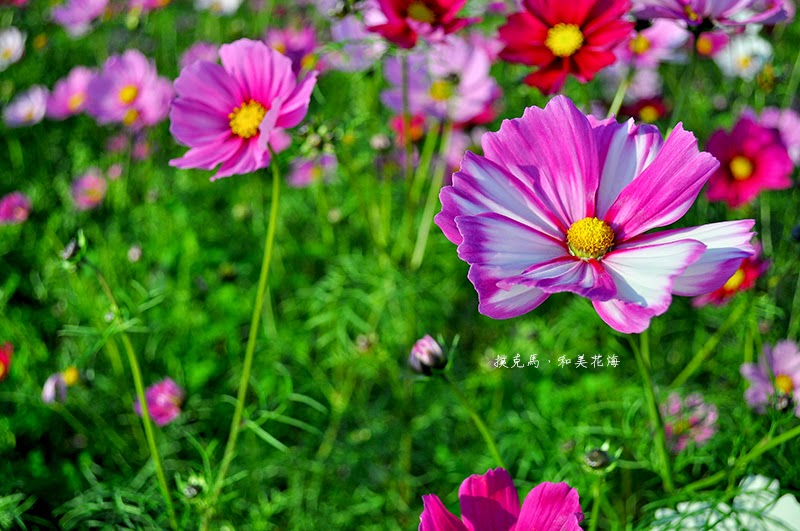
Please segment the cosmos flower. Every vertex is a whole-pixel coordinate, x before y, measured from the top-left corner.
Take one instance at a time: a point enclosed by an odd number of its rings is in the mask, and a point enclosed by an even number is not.
[[[302,188],[310,186],[316,183],[323,183],[328,182],[335,176],[337,168],[337,160],[335,155],[331,153],[323,153],[314,158],[298,157],[291,162],[289,174],[287,178],[289,186],[296,188]]]
[[[786,340],[777,343],[773,348],[766,343],[757,364],[747,362],[740,367],[740,374],[749,381],[750,386],[745,392],[745,399],[749,406],[758,412],[763,414],[768,406],[780,410],[792,409],[796,417],[800,417],[800,353],[797,346],[793,341]]]
[[[783,109],[772,107],[763,108],[757,118],[758,123],[763,126],[769,128],[777,129],[780,135],[781,139],[789,154],[795,166],[800,166],[800,114],[791,108]],[[745,113],[746,116],[754,116],[751,111],[749,115]]]
[[[46,88],[42,86],[37,85],[30,88],[26,91],[16,96],[3,110],[3,119],[7,126],[12,127],[20,127],[34,125],[42,121],[45,115],[47,106],[48,92]]]
[[[499,55],[503,60],[539,67],[526,77],[525,82],[547,94],[559,91],[570,73],[583,83],[590,81],[598,71],[614,63],[616,58],[612,50],[620,44],[629,41],[633,23],[624,18],[630,7],[630,0],[576,0],[561,2],[554,2],[546,0],[524,0],[522,12],[511,15],[505,25],[499,29],[499,38],[506,45]]]
[[[0,198],[0,225],[11,225],[20,224],[27,220],[31,207],[31,201],[26,195],[20,192],[13,192]]]
[[[695,297],[692,302],[693,306],[698,307],[704,306],[709,304],[718,306],[726,304],[732,297],[738,293],[752,289],[755,285],[756,281],[769,267],[769,261],[761,259],[761,245],[755,245],[754,253],[743,260],[739,267],[723,286],[707,294]]]
[[[195,9],[200,10],[206,10],[219,15],[234,15],[242,3],[243,0],[195,0]]]
[[[188,48],[182,55],[179,60],[179,65],[181,69],[186,68],[198,60],[202,60],[214,63],[218,60],[219,54],[218,56],[219,45],[202,41],[198,41]]]
[[[409,358],[409,365],[412,370],[419,374],[431,375],[433,369],[441,369],[445,367],[447,363],[447,358],[438,342],[429,335],[427,335],[415,342],[411,350]]]
[[[0,381],[3,381],[7,376],[9,372],[10,368],[11,361],[14,350],[13,344],[7,342],[0,346]]]
[[[457,18],[457,13],[467,4],[467,0],[378,0],[386,20],[384,23],[368,26],[369,30],[380,34],[389,41],[403,48],[414,48],[420,36],[431,42],[441,42],[445,36],[455,32],[474,22],[474,19]]]
[[[463,482],[459,489],[459,499],[461,511],[460,519],[446,509],[438,496],[431,494],[423,496],[424,509],[420,517],[419,531],[458,531],[498,529],[540,530],[581,531],[580,523],[584,517],[580,505],[578,492],[565,483],[542,483],[533,488],[526,497],[521,508],[516,488],[508,472],[500,467],[481,475],[472,475]]]
[[[614,51],[618,61],[636,69],[651,68],[656,68],[662,63],[683,60],[686,56],[679,51],[689,39],[691,34],[678,24],[669,20],[655,20],[651,26],[640,31],[633,31],[630,40],[621,43]]]
[[[145,396],[148,410],[153,421],[159,426],[163,426],[173,421],[181,412],[181,407],[184,397],[184,391],[170,377],[165,379],[152,385],[146,389]],[[134,411],[141,416],[141,406],[138,400],[134,403]]]
[[[633,13],[637,18],[642,19],[664,18],[678,20],[692,26],[701,26],[705,20],[725,26],[738,26],[754,23],[773,24],[784,20],[788,17],[783,0],[633,0]]]
[[[708,151],[721,163],[709,180],[708,197],[709,201],[725,201],[731,209],[748,203],[755,199],[761,191],[786,189],[792,186],[791,174],[793,169],[793,164],[777,130],[761,126],[747,116],[742,116],[730,133],[720,129],[712,135],[707,144]]]
[[[164,119],[169,111],[169,103],[173,94],[170,82],[166,79],[158,76],[155,65],[138,50],[128,50],[120,56],[112,56],[105,63],[100,73],[91,80],[88,87],[88,97],[87,112],[101,124],[120,122],[132,129],[139,129],[145,126],[152,126]]]
[[[291,60],[293,72],[297,74],[304,70],[310,70],[317,66],[317,57],[315,53],[318,46],[313,26],[307,26],[300,28],[288,28],[280,29],[274,28],[268,29],[265,35],[265,42],[272,48]]]
[[[620,110],[621,115],[633,117],[638,121],[646,123],[653,123],[664,117],[667,112],[667,107],[661,97],[652,97],[639,100],[631,104],[622,106]]]
[[[74,385],[79,381],[80,377],[77,367],[71,366],[61,372],[55,373],[48,378],[43,386],[41,398],[46,403],[51,404],[58,400],[60,403],[65,401],[68,388]]]
[[[93,70],[82,66],[77,66],[72,69],[66,78],[59,80],[55,85],[48,99],[46,113],[48,118],[60,120],[79,113],[83,112],[86,107],[88,95],[88,85],[97,73]]]
[[[601,318],[615,330],[630,333],[646,330],[652,317],[666,313],[673,295],[695,296],[718,289],[734,272],[743,258],[751,254],[752,220],[731,221],[646,234],[651,229],[673,224],[687,212],[718,163],[710,154],[698,152],[696,138],[678,124],[665,141],[656,127],[586,117],[563,95],[552,99],[545,109],[529,107],[521,118],[503,122],[499,132],[485,134],[482,141],[485,157],[467,152],[452,183],[440,193],[443,209],[434,219],[449,240],[458,245],[459,257],[470,264],[469,278],[479,294],[479,312],[496,319],[516,317],[534,309],[555,292],[573,292],[590,299]]]
[[[763,69],[772,56],[773,52],[772,47],[768,41],[755,34],[746,33],[739,35],[735,35],[730,38],[727,46],[714,55],[713,59],[725,76],[730,77],[738,77],[748,81],[753,80]]]
[[[367,25],[376,25],[386,20],[377,5],[373,8],[370,2],[365,2],[369,8],[362,8],[363,21],[353,14],[333,23],[331,27],[331,35],[334,43],[343,43],[342,48],[331,51],[324,56],[325,64],[336,70],[351,72],[366,70],[371,67],[383,56],[387,47],[385,41],[367,29]]]
[[[70,36],[75,37],[79,37],[89,32],[92,22],[103,14],[108,4],[108,0],[67,0],[63,3],[52,7],[51,15],[54,21],[65,29]]]
[[[220,49],[221,65],[201,60],[182,70],[174,85],[178,95],[170,112],[171,125],[170,130],[177,141],[191,148],[183,157],[171,160],[170,165],[182,168],[212,169],[222,163],[212,180],[237,174],[245,174],[268,166],[270,162],[270,147],[284,140],[283,129],[296,126],[305,117],[316,80],[317,72],[310,72],[299,84],[292,70],[291,61],[262,42],[245,39],[241,39],[231,44],[222,45]]]
[[[97,168],[92,168],[73,182],[71,188],[71,192],[74,204],[77,209],[81,211],[90,210],[97,207],[101,203],[105,196],[107,188],[107,184]]]
[[[26,35],[14,26],[0,29],[0,73],[9,66],[19,61],[24,53]]]
[[[692,442],[698,447],[704,445],[717,431],[717,425],[718,413],[715,405],[705,403],[702,396],[698,393],[694,393],[682,398],[678,393],[672,392],[668,397],[666,403],[662,404],[660,408],[668,444],[672,453],[677,454],[681,452]]]

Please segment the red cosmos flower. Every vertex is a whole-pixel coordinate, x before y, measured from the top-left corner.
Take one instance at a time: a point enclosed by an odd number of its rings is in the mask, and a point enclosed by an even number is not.
[[[589,82],[599,70],[614,63],[616,59],[612,49],[630,37],[634,24],[624,18],[630,7],[630,0],[574,0],[560,1],[538,0],[523,0],[524,11],[511,15],[505,25],[500,28],[499,37],[506,47],[499,53],[503,60],[540,67],[536,71],[526,77],[525,82],[547,94],[556,92],[563,86],[568,74],[572,74],[581,82]]]
[[[635,118],[638,121],[646,123],[654,123],[663,117],[667,112],[667,108],[662,98],[657,96],[651,98],[641,99],[632,104],[623,106],[620,110],[620,114],[626,116]]]
[[[793,165],[787,150],[782,141],[778,130],[761,126],[748,117],[741,117],[730,133],[720,129],[712,135],[707,144],[707,151],[720,161],[720,166],[710,178],[707,196],[710,201],[725,201],[730,208],[735,208],[748,203],[755,199],[762,190],[776,190],[790,188],[792,184],[791,176]]]
[[[381,9],[387,20],[385,23],[368,27],[369,30],[380,34],[389,41],[394,43],[403,48],[414,48],[420,35],[432,41],[442,40],[445,35],[453,33],[472,23],[475,19],[456,18],[457,14],[465,4],[467,0],[379,0]]]
[[[14,349],[12,343],[6,343],[0,346],[0,381],[4,380],[8,374],[12,356]]]

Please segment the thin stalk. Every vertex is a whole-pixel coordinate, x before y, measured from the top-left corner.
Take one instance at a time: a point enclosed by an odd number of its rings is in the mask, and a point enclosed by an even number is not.
[[[678,123],[685,104],[688,93],[691,92],[690,85],[694,72],[697,61],[697,55],[696,44],[693,44],[688,66],[687,66],[681,79],[678,97],[672,112],[672,118],[671,122],[673,125]]]
[[[665,491],[670,494],[674,489],[671,473],[670,458],[666,442],[666,437],[662,419],[659,410],[649,366],[645,363],[645,359],[649,359],[649,342],[648,331],[646,330],[640,334],[640,349],[634,349],[634,353],[640,372],[647,401],[648,413],[655,430],[655,442],[661,469],[660,473]]]
[[[796,283],[795,291],[792,304],[790,311],[790,318],[788,328],[788,333],[786,337],[793,338],[797,337],[797,334],[800,328],[800,273],[798,273],[798,277]]]
[[[619,85],[611,105],[609,109],[607,117],[610,118],[617,115],[624,100],[624,98],[631,83],[634,73],[633,68],[630,68],[623,77]]]
[[[271,164],[273,180],[270,214],[261,269],[255,303],[252,313],[247,345],[244,360],[237,396],[237,401],[231,424],[230,432],[223,456],[219,472],[213,486],[209,504],[209,509],[213,510],[224,484],[225,478],[234,456],[237,439],[242,426],[242,415],[253,362],[257,336],[262,313],[274,243],[278,214],[280,187],[280,177],[277,163],[274,159]],[[208,513],[202,524],[203,529],[208,527]]]
[[[462,406],[468,413],[472,419],[485,442],[497,465],[502,468],[508,470],[492,437],[486,425],[479,414],[471,404],[467,398],[449,376],[445,375],[445,379]]]
[[[799,51],[796,60],[792,69],[791,75],[787,84],[787,91],[783,101],[782,108],[789,108],[791,105],[800,85],[800,53]]]
[[[589,531],[596,531],[599,524],[600,504],[602,492],[602,486],[604,479],[602,476],[598,476],[592,488],[592,510],[589,523]]]
[[[674,388],[679,387],[684,384],[705,361],[713,350],[718,345],[722,338],[741,318],[749,306],[749,300],[742,300],[739,304],[718,329],[697,352],[692,359],[673,381],[670,385],[670,388]]]

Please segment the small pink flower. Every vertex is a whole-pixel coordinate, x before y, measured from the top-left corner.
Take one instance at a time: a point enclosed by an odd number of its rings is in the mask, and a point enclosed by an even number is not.
[[[443,369],[447,364],[447,356],[438,342],[429,335],[426,335],[415,342],[411,350],[409,358],[409,365],[413,371],[419,374],[431,375],[433,369]]]
[[[758,118],[759,124],[765,127],[777,129],[783,143],[786,147],[791,158],[795,166],[800,166],[800,113],[790,108],[782,109],[771,107],[763,108]]]
[[[289,28],[278,29],[274,28],[267,30],[264,40],[270,47],[289,58],[292,62],[292,69],[295,74],[316,68],[320,71],[315,53],[318,45],[312,25],[300,28]]]
[[[702,396],[698,393],[690,394],[683,400],[679,394],[672,392],[665,403],[660,407],[667,439],[671,451],[675,454],[682,452],[693,441],[697,447],[704,445],[717,431],[716,423],[718,418],[718,413],[715,405],[705,403]]]
[[[53,8],[51,14],[54,21],[61,26],[73,37],[79,37],[86,34],[90,30],[92,21],[100,17],[104,12],[108,4],[108,0],[67,0],[67,1]]]
[[[633,31],[630,40],[620,44],[614,51],[618,61],[637,69],[648,68],[658,68],[659,64],[670,61],[676,61],[684,58],[685,54],[680,54],[679,50],[688,40],[691,34],[684,28],[674,21],[661,19],[654,21],[651,26],[640,31]]]
[[[171,378],[167,378],[147,388],[145,395],[148,410],[153,421],[159,426],[163,426],[173,421],[181,412],[181,407],[184,397],[184,391]],[[141,416],[141,406],[138,400],[134,403],[134,411]]]
[[[316,183],[324,183],[328,182],[335,176],[337,168],[337,160],[334,154],[324,153],[315,158],[298,157],[291,162],[289,174],[287,178],[289,186],[296,188],[304,188],[312,185]]]
[[[777,343],[774,347],[765,344],[757,364],[746,363],[741,366],[740,371],[743,377],[749,381],[750,385],[744,396],[749,406],[760,413],[764,413],[769,406],[779,410],[792,409],[795,415],[800,418],[800,352],[797,346],[793,341],[786,340]]]
[[[180,68],[183,69],[200,60],[211,62],[217,62],[219,55],[218,53],[219,45],[201,41],[195,43],[188,49],[184,52],[179,61]]]
[[[83,175],[74,181],[71,188],[73,201],[77,209],[81,211],[85,211],[95,208],[101,203],[105,196],[107,188],[106,180],[103,178],[98,169],[92,168]]]
[[[20,224],[27,220],[31,207],[31,202],[27,195],[20,192],[13,192],[0,198],[0,225],[11,225]]]
[[[60,120],[79,113],[83,112],[86,107],[88,95],[88,85],[97,74],[94,70],[81,66],[77,66],[71,70],[67,77],[57,81],[48,99],[47,106],[47,117],[53,119]]]
[[[459,491],[461,514],[460,519],[446,509],[438,496],[431,494],[423,496],[424,509],[420,517],[419,531],[463,531],[496,529],[581,531],[580,523],[583,519],[578,492],[565,483],[542,483],[532,489],[526,497],[521,508],[516,488],[508,472],[500,467],[481,475],[472,475],[461,484]]]
[[[37,85],[18,95],[3,109],[3,121],[10,127],[20,127],[38,124],[45,116],[47,105],[48,92],[45,87]]]

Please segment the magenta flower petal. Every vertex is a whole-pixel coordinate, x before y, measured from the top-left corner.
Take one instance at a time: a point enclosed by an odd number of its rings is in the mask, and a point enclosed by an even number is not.
[[[512,479],[504,469],[500,468],[493,470],[489,470],[485,475],[472,475],[463,482],[459,490],[459,499],[461,508],[462,518],[468,529],[491,531],[504,531],[512,529],[517,521],[520,510],[518,495]]]
[[[553,483],[545,482],[532,489],[523,503],[516,529],[520,531],[525,530],[548,531],[581,531],[579,523],[583,520],[583,514],[580,505],[578,492],[565,483]]]
[[[419,531],[468,531],[468,528],[454,515],[447,510],[439,498],[433,494],[422,496],[424,509],[420,517]]]
[[[607,300],[615,297],[617,290],[614,280],[600,263],[596,260],[582,260],[565,254],[549,261],[533,265],[524,271],[522,275],[509,279],[509,283],[519,283],[540,289],[547,293],[555,293],[569,291],[593,300]]]
[[[295,88],[287,97],[285,102],[281,105],[281,112],[276,122],[277,127],[284,128],[296,127],[306,115],[310,101],[311,95],[315,86],[317,77],[317,72],[310,72]]]
[[[196,61],[182,70],[174,83],[175,90],[181,96],[174,104],[185,99],[204,105],[210,109],[218,112],[226,117],[231,110],[247,98],[240,87],[221,66],[215,63],[204,61]]]
[[[194,148],[189,149],[182,157],[170,160],[169,165],[184,169],[196,168],[210,170],[234,156],[239,150],[243,141],[229,141],[229,135],[227,133],[216,141],[207,143]]]
[[[596,311],[603,321],[607,323],[610,327],[620,332],[629,334],[642,332],[648,328],[651,320],[656,314],[656,310],[652,308],[646,308],[634,303],[625,302],[618,299],[612,299],[605,301],[592,301],[593,306]]]
[[[219,54],[223,67],[242,89],[245,99],[253,99],[265,104],[292,91],[296,84],[296,79],[291,67],[291,60],[259,41],[241,39],[235,43],[222,45],[219,50]]]

